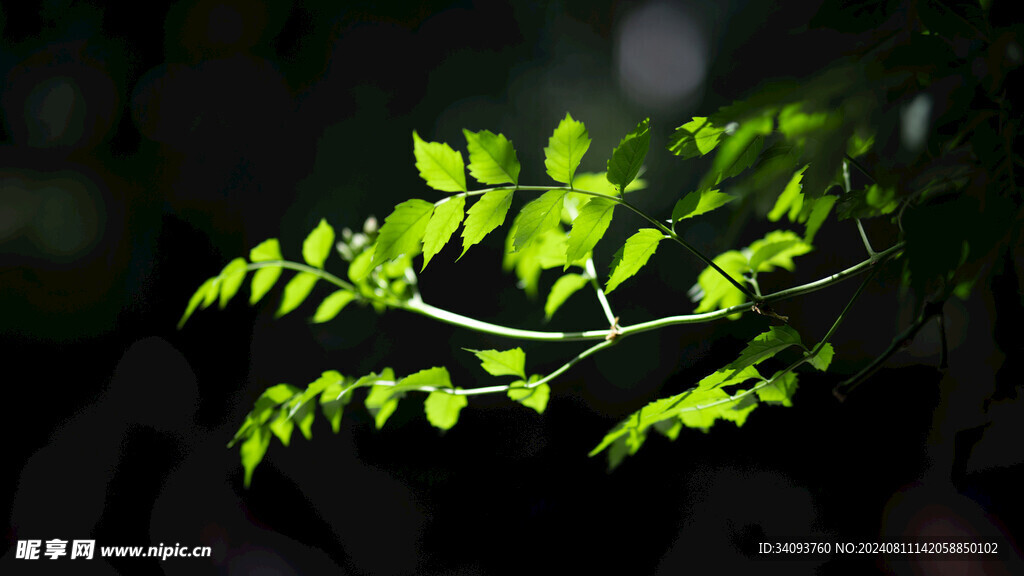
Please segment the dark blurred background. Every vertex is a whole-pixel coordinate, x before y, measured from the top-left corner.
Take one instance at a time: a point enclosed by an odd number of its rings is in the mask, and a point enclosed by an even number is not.
[[[914,312],[897,298],[899,270],[880,275],[835,338],[834,375],[803,375],[794,408],[761,407],[740,430],[725,422],[706,434],[686,430],[674,444],[656,437],[614,473],[585,455],[619,419],[659,395],[679,392],[732,358],[766,323],[758,317],[641,334],[578,366],[554,383],[548,411],[540,416],[501,397],[474,397],[455,428],[442,435],[426,423],[419,398],[407,399],[381,432],[358,403],[349,406],[337,436],[318,416],[312,442],[274,443],[246,491],[236,451],[224,447],[261,391],[281,381],[303,386],[330,368],[353,376],[391,366],[400,374],[444,364],[462,388],[488,383],[468,349],[524,347],[531,372],[547,372],[583,348],[577,344],[514,343],[395,312],[380,315],[354,305],[326,325],[310,325],[311,304],[280,320],[272,319],[273,298],[252,310],[239,298],[223,311],[200,311],[181,332],[174,328],[195,286],[266,237],[279,237],[285,254],[297,259],[304,235],[323,217],[340,232],[411,197],[437,198],[416,175],[410,132],[464,149],[461,128],[501,131],[516,143],[525,183],[545,183],[542,148],[565,111],[586,123],[593,141],[582,169],[599,171],[621,136],[649,115],[654,129],[640,207],[662,216],[700,177],[700,162],[681,162],[662,149],[673,127],[744,96],[774,78],[797,78],[826,66],[852,46],[850,36],[809,25],[819,4],[745,1],[345,3],[188,0],[167,6],[53,0],[0,6],[0,72],[3,78],[0,165],[0,329],[5,448],[0,512],[10,520],[0,550],[2,574],[518,574],[543,572],[666,574],[707,567],[732,573],[938,573],[951,568],[1009,574],[1021,569],[1012,534],[1020,534],[1024,407],[1007,391],[1021,378],[1000,368],[1009,352],[995,334],[1024,315],[998,303],[1018,299],[1017,262],[1005,260],[988,270],[972,301],[947,305],[951,368],[938,372],[938,334],[931,326],[843,405],[829,391],[885,348]],[[530,301],[499,268],[504,227],[454,265],[457,247],[445,249],[420,278],[424,298],[435,305],[498,323],[543,330],[542,301]],[[962,541],[999,541],[1000,557],[971,565],[886,563],[871,557],[768,563],[749,554],[756,542],[906,540],[935,533]],[[693,309],[685,294],[702,267],[690,255],[665,245],[645,271],[611,295],[624,325]],[[95,539],[98,545],[208,545],[210,559],[16,560],[18,539]],[[829,221],[794,273],[777,273],[767,291],[815,279],[864,259],[853,223]],[[808,342],[820,338],[856,287],[856,280],[779,306]],[[767,231],[755,221],[731,223],[723,210],[685,227],[686,238],[711,254],[748,243]],[[561,310],[548,329],[594,329],[605,323],[596,302],[581,294]],[[596,255],[599,269],[641,221],[620,211]],[[896,241],[891,224],[873,221],[867,228],[879,248]]]

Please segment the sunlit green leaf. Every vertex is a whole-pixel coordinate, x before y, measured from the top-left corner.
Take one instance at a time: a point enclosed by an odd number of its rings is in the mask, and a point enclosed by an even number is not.
[[[302,272],[293,277],[285,286],[281,303],[275,315],[277,317],[282,317],[295,309],[304,302],[312,290],[318,279],[316,275],[310,273]]]
[[[282,268],[276,267],[266,267],[257,269],[252,278],[251,285],[250,305],[257,304],[274,285],[281,276]],[[283,260],[278,239],[273,238],[264,241],[250,250],[250,261],[256,262]]]
[[[376,249],[376,245],[374,245],[359,253],[353,260],[349,266],[347,273],[349,279],[354,283],[358,284],[365,280],[370,273],[375,267],[373,261]]]
[[[649,119],[645,119],[631,132],[625,136],[614,150],[612,155],[607,164],[607,178],[609,182],[616,186],[618,190],[624,190],[637,175],[646,157],[649,148],[650,138]]]
[[[566,192],[554,190],[550,190],[527,204],[523,208],[516,220],[516,229],[514,241],[515,250],[519,250],[527,246],[542,235],[555,228],[559,224],[562,205]]]
[[[593,249],[603,236],[611,222],[616,203],[614,201],[595,197],[586,203],[580,210],[579,214],[573,222],[567,241],[567,259],[563,269],[567,269],[572,262],[585,258]]]
[[[469,168],[470,173],[475,179],[484,184],[494,185],[508,183],[517,184],[520,171],[520,165],[511,142],[502,134],[495,134],[485,129],[476,133],[463,129],[467,141],[470,161]]]
[[[403,394],[394,392],[394,387],[385,385],[373,385],[364,402],[367,411],[374,417],[375,427],[380,430],[397,408],[399,401]]]
[[[513,194],[513,190],[494,190],[486,193],[469,209],[462,234],[463,240],[463,255],[472,246],[478,243],[489,233],[503,223],[510,207]]]
[[[526,379],[525,372],[525,353],[521,348],[517,347],[506,351],[490,350],[467,350],[473,353],[481,362],[482,368],[490,374],[494,376],[502,376],[506,375],[517,376],[522,379]]]
[[[700,215],[709,212],[730,202],[736,198],[731,195],[719,192],[718,190],[712,189],[691,192],[677,202],[673,210],[672,215],[673,221],[678,221]]]
[[[818,231],[836,203],[838,199],[836,196],[826,195],[812,201],[813,204],[806,222],[806,226],[804,238],[804,242],[809,245],[812,243]]]
[[[432,425],[441,430],[447,430],[451,428],[457,423],[460,411],[469,403],[464,395],[457,395],[441,391],[434,391],[429,394],[425,402],[425,411],[427,419]]]
[[[586,277],[576,274],[565,274],[555,282],[550,291],[545,304],[545,315],[547,319],[550,319],[558,308],[571,296],[580,289],[584,287],[589,282]]]
[[[244,258],[235,258],[226,265],[220,274],[221,279],[220,288],[220,299],[219,306],[222,310],[228,303],[237,293],[245,279],[247,262]]]
[[[250,261],[254,262],[258,262],[275,260],[279,260],[283,259],[278,239],[272,238],[263,242],[251,249],[250,254]]]
[[[295,426],[295,421],[288,417],[287,411],[281,410],[276,418],[269,423],[268,428],[278,439],[283,446],[289,446],[292,433]]]
[[[316,312],[312,320],[313,323],[322,323],[327,322],[335,318],[346,305],[356,298],[355,294],[346,290],[338,290],[333,293],[324,299],[318,307]]]
[[[607,173],[593,172],[577,172],[574,177],[573,183],[573,187],[578,190],[583,190],[609,196],[617,196],[619,193],[615,186],[607,180]],[[634,178],[626,187],[625,192],[631,192],[643,189],[647,186],[646,181],[641,178]],[[585,195],[570,193],[570,197],[576,196],[581,197]],[[589,197],[585,197],[584,200],[589,200]]]
[[[792,231],[771,231],[762,239],[756,241],[749,246],[748,250],[751,254],[750,261],[750,269],[760,272],[771,272],[776,266],[790,271],[794,270],[793,258],[810,252],[813,248]]]
[[[424,255],[423,270],[427,265],[431,258],[438,253],[449,240],[461,223],[464,215],[465,196],[455,194],[436,206],[425,229],[423,243],[423,251]]]
[[[399,257],[404,254],[412,256],[417,254],[420,250],[420,244],[423,238],[434,207],[432,203],[418,199],[411,199],[397,205],[394,210],[386,219],[380,230],[373,258],[374,265]]]
[[[792,397],[798,386],[797,375],[791,371],[781,375],[777,374],[770,379],[771,383],[755,391],[761,401],[771,404],[780,404],[787,407],[792,406]]]
[[[795,172],[778,198],[773,208],[767,216],[770,221],[774,222],[779,220],[783,215],[788,214],[789,221],[796,222],[800,213],[804,198],[801,192],[801,183],[804,172],[808,166],[804,166],[799,171]]]
[[[606,286],[605,292],[610,293],[624,281],[637,273],[647,262],[655,252],[659,242],[664,238],[664,234],[657,229],[645,228],[640,230],[628,239],[623,247],[621,259],[617,264],[611,274]]]
[[[507,271],[514,269],[516,274],[520,281],[520,286],[531,297],[536,297],[541,270],[559,267],[564,268],[567,248],[567,236],[559,224],[546,232],[523,249],[517,251],[513,250],[514,237],[517,228],[518,216],[506,240],[505,254],[503,258],[503,268]],[[584,262],[576,261],[569,264],[583,266]]]
[[[401,380],[396,388],[400,390],[428,386],[440,388],[452,388],[449,374],[446,368],[442,367],[433,367],[422,370],[405,377]]]
[[[572,186],[575,173],[583,156],[589,147],[591,141],[583,123],[575,120],[567,113],[566,117],[561,121],[549,139],[548,146],[544,149],[546,170],[549,176],[556,181]]]
[[[550,387],[546,384],[542,384],[531,388],[517,387],[518,386],[526,386],[526,382],[520,380],[512,383],[513,388],[510,388],[507,393],[509,398],[521,404],[534,410],[540,415],[544,412],[548,403],[550,395]],[[529,382],[531,384],[541,379],[540,375],[531,375]]]
[[[264,428],[259,428],[241,445],[240,452],[241,460],[244,470],[244,485],[247,489],[250,486],[253,473],[255,469],[262,460],[269,446],[270,438],[270,431]]]
[[[333,431],[336,435],[340,430],[340,424],[344,408],[351,400],[353,384],[347,384],[343,380],[333,382],[326,387],[321,394],[320,401],[321,409],[326,419],[330,422]]]
[[[333,229],[326,221],[326,219],[321,219],[318,225],[307,237],[304,241],[302,251],[304,260],[311,266],[318,268],[323,268],[324,263],[334,245],[335,234]]]
[[[725,179],[733,177],[739,174],[754,163],[763,148],[764,136],[771,133],[774,124],[770,115],[748,119],[728,138],[723,141],[719,147],[712,166],[711,172],[702,184],[702,187],[710,188]]]
[[[810,358],[810,364],[815,368],[821,371],[826,371],[830,365],[834,355],[834,351],[833,346],[829,343],[825,343],[816,355]]]
[[[178,329],[181,329],[189,318],[202,303],[208,299],[208,293],[212,290],[216,290],[217,286],[216,282],[219,277],[214,277],[208,279],[202,283],[196,291],[191,297],[184,313],[177,325]]]
[[[707,267],[698,275],[698,283],[703,294],[695,313],[702,313],[727,308],[738,305],[746,301],[746,295],[711,267]],[[738,251],[728,251],[712,259],[714,263],[731,277],[744,284],[743,274],[749,269],[747,257]]]
[[[726,369],[738,373],[750,366],[754,366],[772,357],[786,348],[793,346],[802,347],[800,336],[794,329],[787,325],[773,326],[766,332],[762,333],[749,342],[736,360],[728,365]]]
[[[668,149],[674,154],[680,156],[684,159],[705,155],[715,148],[723,137],[724,129],[716,127],[706,117],[694,117],[691,121],[677,128],[669,139]]]
[[[426,181],[427,185],[437,190],[449,192],[467,191],[463,158],[460,153],[451,149],[447,143],[425,142],[414,130],[413,135],[416,164],[420,176]]]

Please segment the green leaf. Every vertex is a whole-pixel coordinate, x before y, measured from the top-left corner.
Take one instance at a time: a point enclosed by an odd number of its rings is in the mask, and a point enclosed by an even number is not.
[[[186,322],[199,306],[208,300],[208,294],[213,289],[216,298],[217,282],[218,277],[212,277],[203,282],[191,297],[184,313],[177,325],[178,330],[182,328]],[[204,304],[204,309],[209,304]]]
[[[240,257],[234,259],[228,263],[220,273],[220,299],[219,306],[222,310],[228,303],[237,293],[245,279],[247,263],[245,259]]]
[[[493,350],[476,350],[466,349],[471,352],[481,361],[482,368],[490,374],[494,376],[502,376],[506,375],[517,376],[522,379],[526,380],[525,371],[525,353],[520,347],[504,351]]]
[[[746,295],[726,279],[717,271],[708,266],[698,275],[698,283],[703,295],[695,312],[700,313],[723,309],[738,305],[746,301]],[[749,268],[748,260],[740,251],[728,251],[714,258],[713,262],[731,277],[743,283],[743,275]],[[730,318],[736,318],[739,314],[730,316]]]
[[[255,262],[278,260],[282,260],[283,258],[280,248],[279,241],[274,237],[263,242],[251,249],[250,254],[250,261]]]
[[[774,123],[769,115],[746,120],[730,137],[724,140],[715,157],[711,171],[702,184],[702,188],[710,188],[723,180],[738,175],[755,162],[763,146],[764,136],[771,133]]]
[[[269,446],[270,438],[270,431],[264,428],[259,428],[240,446],[240,456],[244,471],[244,485],[247,489],[250,486],[253,473],[255,469],[262,460]]]
[[[706,213],[727,204],[736,198],[732,195],[721,193],[717,190],[713,189],[711,190],[700,190],[688,193],[686,196],[678,201],[673,209],[672,216],[673,221],[679,221]]]
[[[611,292],[624,281],[637,273],[655,252],[659,242],[664,238],[663,233],[655,229],[647,228],[640,230],[628,239],[623,247],[621,260],[617,264],[612,272],[605,289],[606,294]]]
[[[349,279],[354,283],[359,284],[363,282],[375,267],[373,261],[376,250],[376,245],[374,245],[359,253],[353,260],[349,266],[347,273]]]
[[[318,225],[307,237],[304,241],[302,251],[304,260],[311,266],[322,269],[328,255],[333,247],[335,238],[335,233],[332,227],[327,223],[325,219],[321,219]]]
[[[827,370],[830,365],[834,355],[834,351],[833,346],[829,343],[825,343],[816,355],[811,357],[809,361],[813,367],[823,372]]]
[[[561,121],[549,139],[548,147],[544,149],[546,170],[549,176],[556,181],[572,186],[574,176],[583,156],[588,149],[591,141],[583,123],[575,120],[567,113],[566,117]]]
[[[543,234],[522,250],[514,251],[514,237],[517,230],[518,216],[506,240],[505,253],[503,260],[503,267],[506,271],[514,269],[517,276],[520,280],[520,287],[524,289],[531,298],[537,295],[539,278],[541,270],[565,266],[566,261],[567,243],[567,236],[560,226],[556,226]],[[584,266],[583,262],[576,261],[570,264]]]
[[[312,290],[318,279],[316,275],[310,273],[302,272],[293,277],[285,286],[281,303],[275,315],[278,318],[282,317],[295,309],[304,302]]]
[[[565,274],[555,282],[550,291],[545,304],[545,316],[549,320],[557,310],[569,297],[582,288],[588,283],[588,278],[577,274]]]
[[[394,393],[394,387],[385,385],[373,385],[365,400],[365,406],[367,410],[374,418],[376,428],[380,430],[397,408],[398,403],[403,395],[402,393]]]
[[[276,266],[272,267],[259,268],[254,274],[251,283],[250,305],[256,305],[274,285],[280,277],[282,269]],[[250,261],[255,262],[283,260],[278,239],[273,238],[264,241],[250,250]]]
[[[503,223],[510,206],[514,190],[494,190],[486,193],[469,209],[462,234],[463,240],[463,255],[472,246],[478,243],[489,233]]]
[[[825,220],[838,199],[836,196],[825,195],[812,201],[812,207],[809,215],[807,219],[804,238],[804,243],[810,245]]]
[[[457,195],[448,198],[436,206],[425,229],[423,251],[424,255],[423,270],[427,265],[431,258],[439,252],[450,239],[461,223],[464,215],[465,196]]]
[[[333,431],[336,435],[340,430],[340,424],[344,408],[351,400],[352,396],[351,391],[354,387],[354,384],[347,384],[343,381],[335,381],[327,386],[323,391],[320,398],[321,409],[326,419],[330,422]]]
[[[802,189],[801,182],[804,172],[807,168],[806,164],[799,171],[795,172],[778,198],[773,208],[767,216],[770,221],[775,222],[779,220],[783,215],[788,213],[788,219],[792,222],[796,222],[801,210],[804,198],[801,189]]]
[[[434,207],[432,203],[418,199],[411,199],[397,205],[394,210],[386,219],[380,230],[372,261],[374,265],[394,259],[404,254],[415,256],[420,250],[420,244],[423,238]]]
[[[465,171],[463,159],[460,152],[454,151],[447,143],[425,142],[414,130],[413,135],[416,164],[419,174],[426,182],[428,186],[440,191],[453,192],[466,191]]]
[[[485,129],[476,133],[463,129],[467,142],[470,162],[469,167],[470,174],[477,180],[483,184],[494,185],[508,183],[517,184],[520,171],[520,165],[511,142],[502,134],[495,134]]]
[[[650,140],[649,119],[645,119],[630,133],[625,136],[614,150],[612,156],[607,163],[607,179],[621,191],[625,189],[637,175],[646,157],[649,147]]]
[[[282,272],[281,266],[269,266],[260,268],[253,274],[251,285],[250,305],[257,304],[275,284],[280,277]]]
[[[562,203],[566,195],[565,191],[550,190],[527,204],[522,210],[516,221],[516,230],[514,240],[514,249],[519,250],[527,246],[542,235],[559,225]]]
[[[515,388],[515,386],[526,386],[527,382],[520,380],[512,383],[513,388],[510,388],[507,393],[509,398],[525,406],[534,409],[539,415],[544,412],[548,403],[550,395],[550,388],[547,384],[543,384],[530,388]],[[531,384],[541,379],[540,375],[531,375],[529,382]]]
[[[456,395],[441,391],[434,391],[429,394],[425,402],[425,411],[427,419],[432,425],[441,430],[447,430],[451,428],[457,423],[460,411],[469,403],[464,395]]]
[[[798,386],[797,375],[792,372],[788,372],[781,375],[777,374],[770,379],[770,383],[756,391],[757,396],[762,401],[769,404],[780,404],[787,407],[791,407],[792,403],[791,399]]]
[[[442,367],[434,367],[422,370],[405,377],[399,382],[396,388],[398,391],[426,386],[430,386],[438,388],[452,388],[449,374],[446,368]]]
[[[768,233],[763,239],[756,241],[749,246],[748,250],[751,254],[749,262],[749,269],[759,272],[771,272],[776,266],[791,271],[795,268],[792,258],[806,254],[814,248],[805,242],[796,233],[789,231],[774,231]]]
[[[577,172],[574,177],[573,183],[573,187],[578,190],[583,190],[609,196],[615,196],[619,195],[619,191],[612,183],[608,181],[606,173],[594,172]],[[645,188],[647,183],[641,178],[635,178],[625,187],[625,192],[631,192]],[[575,196],[584,196],[574,193],[570,193],[570,197]]]
[[[706,155],[717,147],[724,133],[724,129],[716,127],[705,117],[694,117],[691,121],[677,128],[670,137],[668,149],[674,154],[685,159]]]
[[[335,318],[346,305],[357,297],[354,293],[344,290],[337,290],[322,301],[312,319],[312,323],[325,323]]]
[[[610,224],[616,203],[611,200],[594,197],[583,206],[573,223],[568,237],[566,262],[563,269],[567,269],[572,262],[586,258],[603,236]]]
[[[772,357],[779,352],[791,346],[803,347],[799,334],[792,328],[787,325],[771,327],[768,331],[759,335],[749,342],[736,360],[728,365],[726,369],[738,373],[750,366],[756,365]]]

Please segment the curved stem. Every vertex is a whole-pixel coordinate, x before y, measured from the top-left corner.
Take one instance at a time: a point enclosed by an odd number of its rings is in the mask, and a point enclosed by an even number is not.
[[[603,341],[588,348],[575,356],[560,367],[539,380],[521,385],[500,385],[467,389],[460,389],[425,386],[410,388],[410,391],[431,392],[439,391],[458,396],[467,396],[505,392],[512,389],[530,389],[538,387],[549,382],[567,371],[580,361],[593,354],[616,343],[615,339],[610,341]],[[397,386],[400,382],[377,380],[372,385]]]

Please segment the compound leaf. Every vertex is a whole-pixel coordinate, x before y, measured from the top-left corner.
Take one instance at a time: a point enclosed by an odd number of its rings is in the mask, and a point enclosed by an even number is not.
[[[638,174],[649,149],[650,138],[649,119],[645,119],[637,125],[635,129],[624,137],[615,149],[607,165],[607,179],[620,191],[624,190]]]
[[[423,247],[424,259],[423,268],[424,270],[432,257],[437,254],[450,239],[463,220],[464,214],[465,196],[457,195],[448,198],[436,206],[428,222],[424,232]]]
[[[463,242],[463,255],[472,246],[480,242],[485,236],[503,223],[510,206],[514,190],[495,190],[486,193],[469,209],[462,234]]]
[[[469,152],[469,172],[475,179],[484,184],[494,185],[508,183],[517,184],[520,171],[520,165],[511,142],[502,134],[495,134],[485,129],[476,133],[463,129],[466,138]]]
[[[423,238],[434,207],[432,203],[419,199],[411,199],[397,205],[394,210],[386,219],[380,230],[372,261],[374,265],[394,259],[404,254],[412,256],[419,252],[421,242]]]
[[[430,393],[427,398],[424,406],[427,419],[432,425],[441,430],[447,430],[451,428],[457,423],[460,411],[468,404],[466,397],[438,390]]]
[[[556,181],[572,186],[574,176],[583,156],[588,149],[591,141],[583,123],[575,120],[567,113],[566,117],[561,121],[549,139],[548,146],[544,149],[546,170],[549,176]]]
[[[463,159],[461,153],[453,150],[447,143],[425,142],[414,130],[413,135],[416,164],[420,176],[426,181],[427,185],[439,191],[454,192],[466,191],[465,171]]]
[[[610,293],[624,281],[637,273],[655,252],[659,242],[664,238],[663,233],[655,229],[646,228],[640,230],[628,239],[623,247],[621,259],[617,263],[607,283],[605,292]]]

